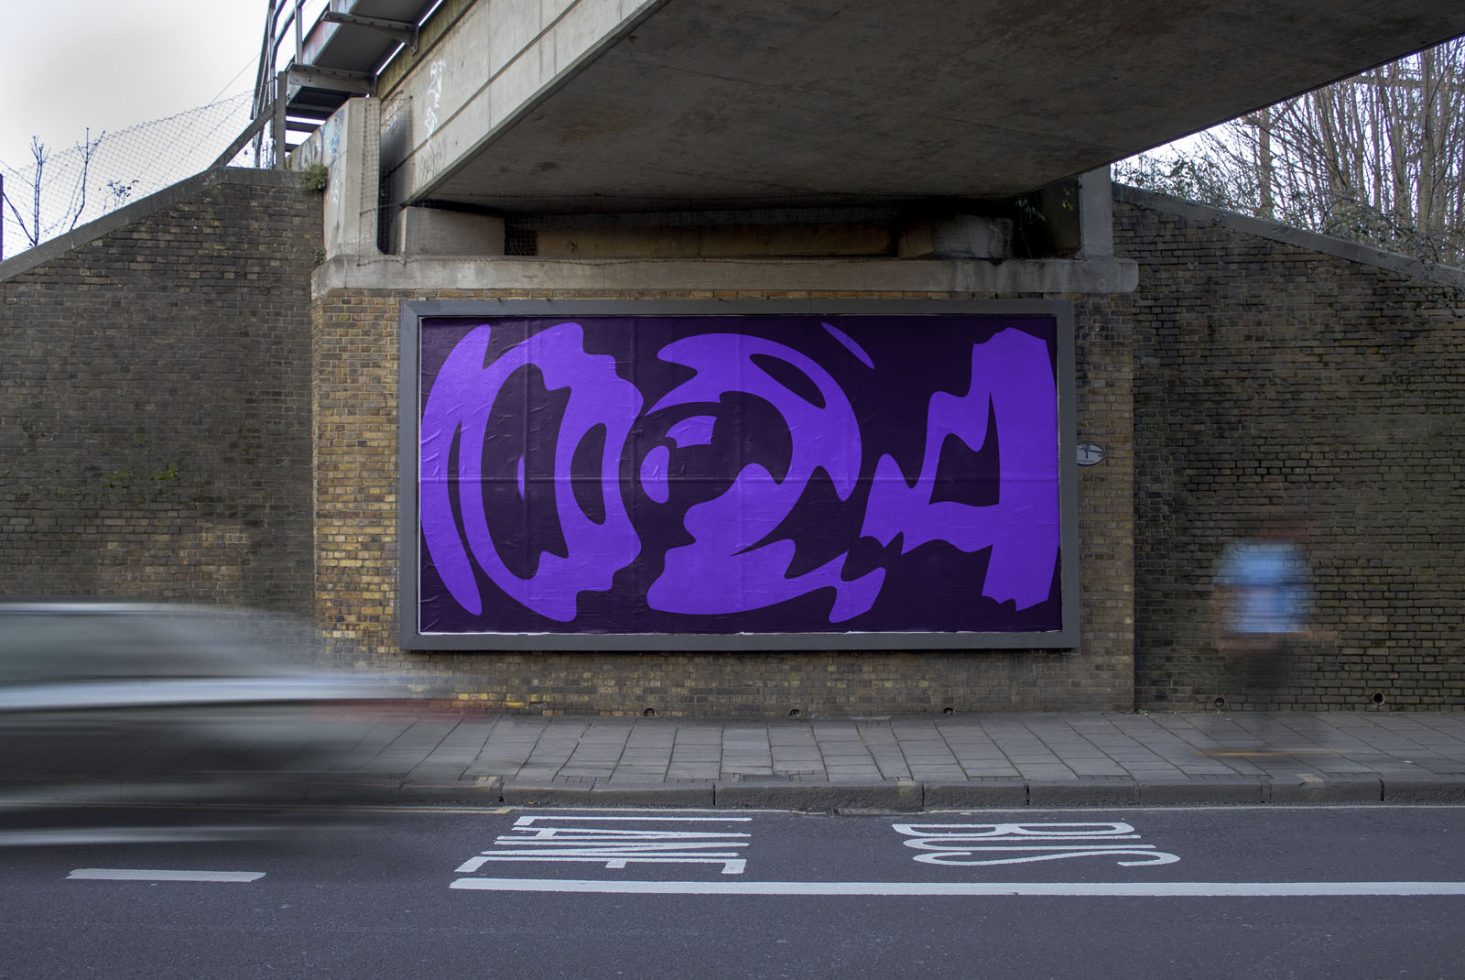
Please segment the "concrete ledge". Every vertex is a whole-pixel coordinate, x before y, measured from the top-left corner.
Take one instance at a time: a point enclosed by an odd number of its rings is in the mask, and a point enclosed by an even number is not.
[[[517,256],[448,258],[381,256],[336,256],[315,269],[311,290],[316,297],[337,289],[385,290],[437,293],[444,290],[538,290],[546,293],[642,291],[753,292],[812,291],[851,294],[886,293],[1006,295],[1106,294],[1132,292],[1138,282],[1138,265],[1131,260],[1108,258],[1088,260],[1014,260],[998,263],[973,260],[827,259],[713,259],[709,260],[581,259],[549,259]]]
[[[1395,804],[1454,804],[1465,803],[1465,775],[1440,775],[1420,773],[1403,773],[1383,772],[1381,776],[1383,802]]]
[[[925,809],[951,808],[955,809],[974,808],[1020,808],[1028,805],[1028,788],[1025,781],[1018,779],[993,778],[953,783],[926,783],[923,799]]]
[[[1272,777],[1264,783],[1264,802],[1279,804],[1303,804],[1376,803],[1382,801],[1382,786],[1378,776],[1371,774],[1329,776],[1325,778],[1303,774],[1294,779]]]
[[[1031,807],[1097,806],[1125,806],[1138,804],[1140,789],[1135,780],[1128,776],[1107,777],[1081,777],[1071,780],[1030,781],[1028,785],[1028,800]]]
[[[807,810],[864,809],[895,811],[917,811],[922,808],[923,788],[920,783],[876,783],[856,784],[767,782],[759,781],[730,781],[715,783],[714,798],[716,807],[738,807]]]
[[[1197,776],[1189,778],[1146,780],[1138,783],[1140,805],[1190,805],[1227,804],[1238,805],[1259,804],[1264,802],[1263,780],[1259,777],[1245,776]]]

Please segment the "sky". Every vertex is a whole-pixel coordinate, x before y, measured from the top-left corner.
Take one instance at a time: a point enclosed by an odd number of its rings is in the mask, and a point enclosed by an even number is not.
[[[16,169],[28,168],[33,134],[55,152],[80,144],[89,126],[94,139],[100,131],[114,132],[252,89],[269,0],[0,0],[0,27],[7,39],[0,63],[0,161]]]

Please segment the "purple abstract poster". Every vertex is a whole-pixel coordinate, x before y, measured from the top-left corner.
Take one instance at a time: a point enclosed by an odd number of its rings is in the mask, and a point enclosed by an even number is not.
[[[939,315],[526,315],[422,316],[417,334],[415,627],[419,636],[521,635],[739,637],[802,634],[1042,634],[1063,630],[1059,319],[1050,315],[943,314]]]

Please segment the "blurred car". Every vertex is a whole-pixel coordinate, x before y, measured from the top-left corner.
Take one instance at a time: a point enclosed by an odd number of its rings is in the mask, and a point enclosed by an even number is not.
[[[351,708],[392,696],[393,691],[371,678],[319,669],[309,624],[267,614],[222,608],[98,602],[0,603],[0,803],[12,810],[78,802],[279,801],[302,798],[312,775],[351,773],[350,750],[362,736],[369,713],[353,724]]]

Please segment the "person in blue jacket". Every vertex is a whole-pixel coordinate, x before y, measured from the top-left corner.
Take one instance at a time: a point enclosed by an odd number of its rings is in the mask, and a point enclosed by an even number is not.
[[[1301,543],[1305,534],[1300,524],[1278,520],[1269,522],[1256,534],[1233,542],[1224,549],[1215,574],[1215,602],[1219,614],[1217,647],[1233,682],[1243,688],[1248,696],[1260,697],[1265,703],[1274,704],[1287,672],[1289,648],[1310,631],[1313,601],[1312,573]]]

